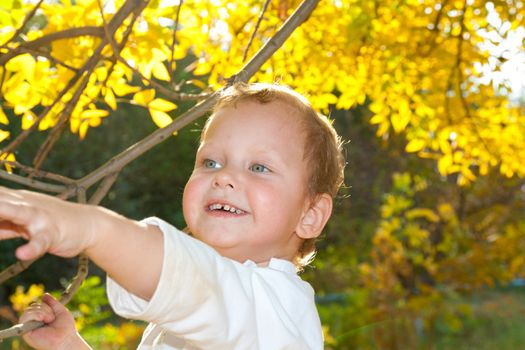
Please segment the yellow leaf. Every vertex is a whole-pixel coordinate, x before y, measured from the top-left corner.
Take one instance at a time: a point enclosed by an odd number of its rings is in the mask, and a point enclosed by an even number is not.
[[[23,114],[22,119],[21,126],[23,130],[26,130],[30,128],[36,120],[37,118],[32,111],[27,111]]]
[[[102,121],[102,119],[100,118],[90,118],[88,123],[90,127],[96,127],[100,126],[100,125]]]
[[[84,303],[82,303],[77,307],[80,309],[78,310],[82,312],[82,314],[90,314],[91,312],[91,308],[89,307],[90,306]]]
[[[8,153],[7,156],[4,152],[0,157],[0,159],[9,161],[14,162],[16,161],[16,157],[15,156],[13,153]],[[8,173],[12,173],[14,166],[6,163],[4,165]]]
[[[40,96],[32,91],[30,84],[24,81],[19,84],[13,86],[4,94],[4,98],[12,105],[14,105],[14,110],[15,114],[24,114],[28,110],[32,108],[37,105],[40,101]]]
[[[409,108],[408,101],[402,99],[399,103],[399,111],[397,114],[393,114],[391,118],[392,125],[395,132],[398,133],[404,130],[408,124],[411,118],[411,113]]]
[[[5,66],[6,70],[16,72],[18,71],[22,73],[24,78],[30,81],[33,80],[35,69],[35,58],[29,54],[22,54],[24,55],[19,55],[8,61]]]
[[[369,107],[370,111],[371,111],[377,114],[381,112],[385,109],[385,105],[381,102],[379,101],[375,101],[371,103]]]
[[[489,168],[488,164],[485,162],[483,163],[481,163],[479,167],[479,174],[483,176],[488,174]]]
[[[162,128],[168,125],[173,121],[171,117],[166,113],[161,111],[149,109],[153,122],[160,128]]]
[[[79,131],[79,137],[82,141],[84,139],[86,135],[89,128],[89,123],[87,122],[83,122],[80,124]]]
[[[209,62],[207,62],[203,60],[199,60],[199,63],[196,68],[193,72],[193,74],[198,75],[204,75],[209,73],[212,69],[212,67]]]
[[[0,131],[0,142],[2,142],[10,136],[10,132],[9,131],[1,130]]]
[[[152,100],[148,105],[149,110],[153,109],[158,111],[167,112],[171,111],[177,108],[177,105],[167,100],[159,98]]]
[[[168,71],[165,65],[161,62],[157,62],[153,65],[152,69],[152,73],[154,77],[160,80],[166,81],[170,81],[170,76]]]
[[[151,89],[146,90],[140,91],[134,94],[133,100],[136,104],[146,106],[154,99],[155,95],[155,90]]]
[[[190,80],[190,83],[197,87],[198,87],[203,90],[207,88],[207,85],[203,82],[197,79],[194,79]]]
[[[123,83],[118,83],[120,84],[113,84],[112,87],[113,90],[117,96],[123,96],[140,91],[140,87],[135,86],[131,86],[127,84]]]
[[[8,125],[9,123],[9,121],[2,108],[0,106],[0,123],[5,124],[3,125]]]
[[[70,129],[73,134],[77,133],[79,129],[80,125],[80,119],[77,117],[72,117],[70,120]]]
[[[82,111],[80,118],[82,119],[99,118],[105,117],[109,115],[109,111],[105,110],[89,109],[87,110]]]
[[[102,66],[100,67],[98,67],[95,71],[95,75],[98,81],[102,82],[106,80],[108,72],[107,68]]]
[[[421,139],[412,139],[406,146],[405,148],[406,152],[413,153],[413,152],[417,152],[421,150],[425,147],[425,141]]]
[[[450,172],[449,168],[450,169],[453,163],[452,155],[448,154],[444,154],[438,161],[438,169],[441,175],[446,175]]]
[[[373,124],[379,124],[384,122],[386,118],[385,117],[383,114],[376,114],[370,119],[370,123]]]
[[[393,128],[396,133],[399,133],[403,131],[406,127],[407,126],[410,119],[410,116],[405,114],[396,114],[398,113],[391,115],[391,123]]]
[[[117,105],[115,96],[111,88],[107,88],[106,90],[106,94],[104,95],[104,99],[105,101],[112,110],[116,110],[117,109]]]

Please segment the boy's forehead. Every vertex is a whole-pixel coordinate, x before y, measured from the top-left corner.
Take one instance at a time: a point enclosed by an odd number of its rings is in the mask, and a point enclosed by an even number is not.
[[[201,143],[205,143],[213,142],[216,138],[229,137],[253,138],[253,142],[261,142],[266,145],[274,141],[280,143],[284,142],[304,145],[304,134],[300,125],[300,119],[295,111],[285,105],[272,102],[263,104],[256,102],[244,102],[233,106],[225,106],[217,110],[212,116],[203,132],[201,139]]]
[[[280,127],[298,127],[301,119],[297,110],[285,102],[278,100],[265,103],[261,103],[253,100],[242,100],[234,104],[222,106],[213,113],[207,124],[204,134],[225,120],[234,123],[248,120],[252,124],[256,124],[252,128],[259,128],[264,125],[269,126],[277,124]],[[263,125],[256,122],[261,121]]]

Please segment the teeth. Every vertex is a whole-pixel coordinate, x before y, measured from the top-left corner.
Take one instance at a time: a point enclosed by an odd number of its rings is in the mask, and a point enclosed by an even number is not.
[[[232,206],[226,204],[214,203],[209,206],[209,210],[221,210],[228,211],[235,214],[241,214],[245,211],[243,211]]]

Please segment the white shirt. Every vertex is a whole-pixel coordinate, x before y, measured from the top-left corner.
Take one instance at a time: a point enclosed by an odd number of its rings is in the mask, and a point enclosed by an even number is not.
[[[269,350],[323,350],[322,328],[315,305],[313,288],[296,274],[294,265],[289,261],[273,258],[266,267],[258,267],[253,261],[247,261],[243,264],[221,256],[214,249],[178,230],[160,219],[150,218],[143,222],[158,226],[164,234],[164,253],[162,270],[159,283],[150,301],[146,301],[130,293],[108,277],[108,294],[110,303],[117,314],[127,318],[144,320],[150,323],[144,334],[138,350],[160,350],[176,349],[183,350],[205,349],[244,350],[252,349]]]

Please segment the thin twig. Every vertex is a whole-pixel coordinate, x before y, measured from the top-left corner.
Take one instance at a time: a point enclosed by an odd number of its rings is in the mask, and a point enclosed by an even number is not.
[[[90,204],[94,205],[98,205],[106,195],[107,193],[115,182],[118,177],[119,173],[120,172],[115,172],[105,177],[101,184],[99,186],[96,191],[90,198],[88,202]]]
[[[1,70],[0,83],[0,91],[3,91],[3,85],[5,81],[6,74],[6,70],[4,69]]]
[[[243,56],[242,62],[245,62],[246,60],[249,49],[256,35],[265,13],[271,0],[266,0],[260,14],[248,43],[244,51]]]
[[[53,173],[46,171],[36,169],[22,164],[16,161],[0,160],[0,165],[5,165],[20,169],[23,172],[34,177],[46,179],[62,183],[68,185],[74,184],[75,180],[62,175]]]
[[[18,261],[11,265],[2,271],[0,273],[0,285],[2,284],[9,279],[17,275],[28,268],[31,264],[37,260],[38,259],[32,259],[34,260]]]
[[[85,254],[80,254],[78,261],[78,265],[77,274],[73,278],[68,286],[62,293],[60,298],[60,302],[65,306],[69,302],[76,293],[87,276],[88,275],[89,259]]]
[[[170,48],[171,55],[170,56],[170,61],[168,67],[168,71],[170,76],[170,80],[172,88],[174,88],[174,83],[173,79],[174,79],[173,65],[175,60],[174,59],[174,54],[175,46],[177,41],[176,34],[178,29],[179,23],[180,14],[183,3],[183,0],[179,0],[179,4],[177,8],[176,16],[172,33],[172,40]]]
[[[489,153],[493,153],[495,150],[490,148],[485,141],[478,128],[471,114],[469,104],[466,97],[463,92],[463,89],[461,85],[465,79],[463,73],[462,66],[461,68],[462,63],[464,36],[463,38],[466,28],[465,21],[465,17],[468,4],[468,0],[464,0],[463,4],[462,13],[460,19],[460,32],[458,35],[457,52],[456,65],[457,77],[458,75],[457,84],[459,94],[459,98],[464,110],[466,118],[469,122],[482,145]]]
[[[304,0],[295,11],[287,20],[271,39],[267,42],[265,44],[241,70],[241,71],[230,79],[230,83],[237,82],[247,82],[260,68],[284,43],[294,30],[306,20],[317,5],[320,0]]]
[[[426,41],[428,48],[425,52],[421,52],[421,57],[428,57],[432,51],[436,48],[436,44],[439,33],[440,33],[439,28],[439,24],[441,21],[443,14],[446,13],[445,8],[448,4],[449,0],[444,0],[440,7],[436,16],[433,23],[433,27],[431,30],[431,35],[430,39],[427,39]]]
[[[40,321],[28,321],[28,322],[20,324],[15,325],[7,329],[3,330],[0,331],[0,342],[4,339],[10,338],[11,337],[20,336],[34,329],[42,327],[44,323]]]
[[[92,68],[91,66],[85,75],[80,85],[73,96],[68,102],[60,114],[60,119],[54,126],[46,139],[38,150],[33,162],[33,166],[37,169],[39,169],[54,145],[58,140],[69,120],[72,112],[80,99],[81,96],[87,86],[95,64],[94,62]]]
[[[81,36],[88,36],[103,37],[103,30],[101,27],[93,26],[87,26],[83,27],[71,28],[56,32],[50,33],[31,41],[25,42],[14,48],[10,48],[8,52],[0,55],[0,66],[5,65],[10,60],[24,53],[26,49],[35,49],[49,46],[53,42],[59,40],[75,38]]]
[[[53,193],[61,193],[67,190],[68,186],[59,185],[55,184],[51,184],[39,181],[29,178],[8,172],[0,169],[0,178],[14,182],[31,188],[36,190],[48,192]]]

